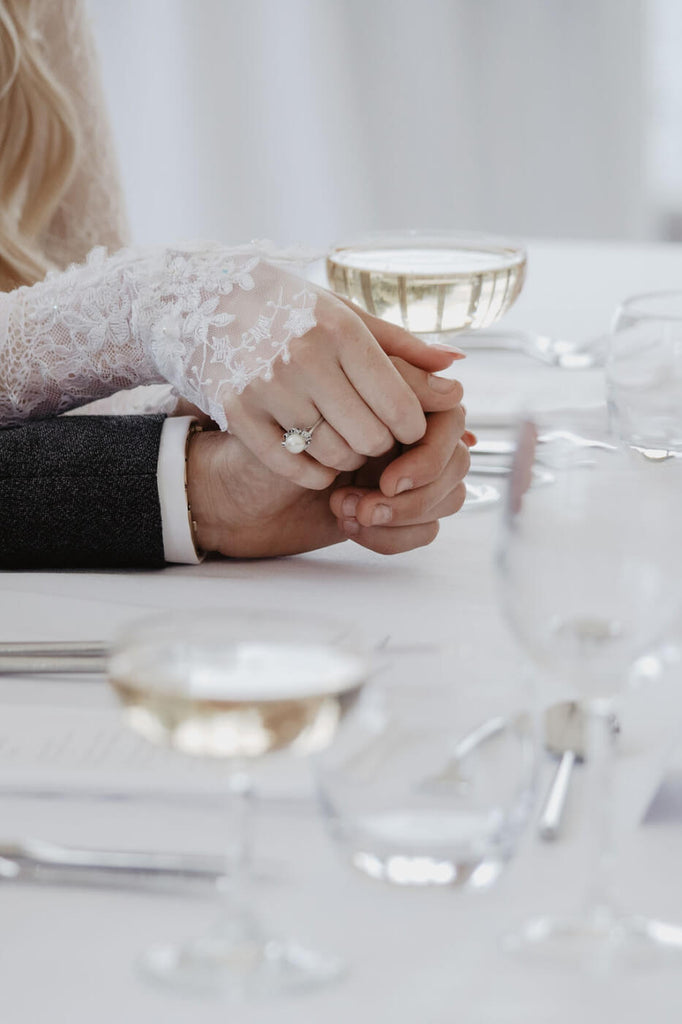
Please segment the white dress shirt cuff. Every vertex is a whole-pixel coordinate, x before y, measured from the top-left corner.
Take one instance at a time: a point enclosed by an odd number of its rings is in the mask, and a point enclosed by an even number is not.
[[[204,557],[198,553],[194,543],[190,521],[186,483],[186,456],[188,431],[195,418],[190,416],[177,417],[167,417],[164,421],[161,434],[157,467],[157,482],[161,514],[164,557],[167,562],[199,564]]]

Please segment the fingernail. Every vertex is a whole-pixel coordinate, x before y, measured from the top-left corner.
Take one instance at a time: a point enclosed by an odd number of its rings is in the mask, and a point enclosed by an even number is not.
[[[440,393],[447,393],[452,391],[457,384],[456,380],[443,377],[431,373],[428,378],[429,385],[434,390]]]
[[[467,429],[462,435],[462,439],[467,446],[471,447],[477,444],[478,440],[477,436]]]
[[[399,494],[405,491],[412,489],[414,485],[412,480],[408,478],[403,478],[399,480],[397,485],[395,489],[395,494]]]
[[[342,502],[342,512],[344,517],[353,518],[355,515],[359,499],[359,495],[347,495]]]
[[[382,504],[377,504],[374,509],[371,516],[371,521],[372,525],[381,525],[390,522],[393,514],[391,509],[388,505]]]
[[[349,519],[343,519],[341,525],[344,532],[349,535],[354,535],[358,534],[360,529],[360,525],[356,519],[351,518]]]
[[[452,356],[453,360],[466,358],[466,352],[458,348],[445,345],[436,344],[429,346],[440,351],[446,352]]]

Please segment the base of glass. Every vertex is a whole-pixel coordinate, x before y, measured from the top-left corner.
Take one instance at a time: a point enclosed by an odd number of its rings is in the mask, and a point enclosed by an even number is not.
[[[678,458],[682,458],[682,447],[678,444],[669,445],[641,444],[626,438],[627,442],[632,449],[636,451],[649,461],[660,462]]]
[[[620,968],[630,969],[660,967],[673,964],[677,970],[682,963],[682,926],[639,916],[621,916],[603,908],[581,918],[540,916],[529,919],[519,930],[502,937],[502,948],[508,952],[537,960],[545,966],[552,964],[572,969],[583,968],[593,973],[603,973]]]
[[[372,879],[403,887],[430,887],[437,886],[460,887],[478,891],[489,888],[497,881],[506,863],[507,857],[480,859],[457,859],[444,852],[441,856],[406,852],[391,853],[381,850],[377,852],[358,849],[350,853],[349,859],[352,866]]]
[[[308,949],[292,941],[270,940],[266,942],[222,940],[212,936],[183,944],[165,944],[152,947],[140,958],[139,967],[145,978],[164,985],[199,995],[221,996],[238,1001],[263,998],[320,987],[338,980],[345,972],[345,965],[340,958]]]

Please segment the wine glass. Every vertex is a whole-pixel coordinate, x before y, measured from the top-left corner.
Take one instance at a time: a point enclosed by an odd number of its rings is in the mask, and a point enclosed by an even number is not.
[[[254,914],[248,894],[250,847],[250,794],[249,763],[283,747],[304,755],[330,744],[339,722],[354,701],[367,676],[370,664],[345,624],[300,610],[254,613],[225,609],[164,615],[141,620],[123,632],[113,646],[108,667],[109,680],[121,702],[128,727],[147,740],[190,757],[224,759],[228,766],[229,788],[238,806],[237,852],[225,875],[223,910],[207,934],[180,944],[165,943],[148,950],[142,961],[143,970],[155,979],[189,989],[224,992],[242,997],[321,985],[336,978],[344,968],[338,958],[301,947],[296,941],[271,937]]]
[[[609,340],[606,366],[607,400],[613,429],[623,440],[651,459],[659,459],[682,455],[682,291],[668,291],[634,296],[624,301],[616,311]]]
[[[406,230],[371,234],[334,246],[326,258],[327,278],[331,289],[373,315],[403,327],[432,344],[447,348],[460,332],[480,330],[496,322],[518,298],[526,276],[526,251],[518,242],[476,233]],[[467,484],[466,508],[485,506],[499,501],[500,492],[491,485]]]
[[[538,950],[592,965],[608,965],[621,954],[654,955],[667,946],[682,952],[682,929],[615,910],[609,891],[610,865],[615,843],[612,829],[611,780],[614,700],[635,661],[665,638],[682,608],[682,549],[679,534],[682,511],[682,461],[651,462],[578,414],[558,413],[527,419],[521,425],[511,476],[498,559],[501,602],[513,631],[537,664],[569,686],[583,705],[587,716],[587,782],[589,875],[584,906],[572,917],[535,916],[505,942],[509,949]],[[529,489],[531,471],[537,462],[554,477],[551,485]]]

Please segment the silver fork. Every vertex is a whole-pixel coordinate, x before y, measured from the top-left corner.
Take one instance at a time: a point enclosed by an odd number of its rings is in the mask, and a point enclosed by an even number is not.
[[[602,366],[605,360],[607,344],[607,335],[599,336],[580,342],[573,342],[534,332],[520,329],[518,330],[487,330],[458,333],[457,337],[463,348],[470,351],[483,350],[519,351],[548,365],[566,369],[584,369]]]
[[[50,642],[0,642],[0,674],[77,673],[99,673],[105,670],[108,651],[108,645],[102,642],[92,641]]]

